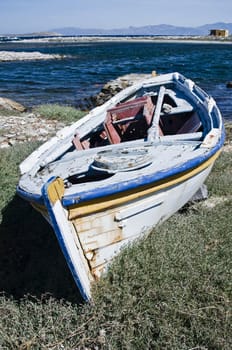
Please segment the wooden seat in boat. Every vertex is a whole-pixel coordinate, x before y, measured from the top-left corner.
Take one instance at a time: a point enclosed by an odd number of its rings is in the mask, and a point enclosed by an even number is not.
[[[202,125],[200,120],[196,112],[194,112],[181,127],[178,131],[177,134],[189,133],[193,133],[199,131],[199,130],[201,126]]]
[[[160,121],[164,135],[174,135],[181,134],[192,133],[200,131],[202,124],[197,112],[193,111],[180,111],[179,113],[175,114],[170,114],[162,115],[160,119]]]
[[[89,144],[88,140],[81,141],[78,134],[75,134],[73,139],[72,142],[76,149],[78,150],[82,150],[87,149],[89,148]]]
[[[115,144],[122,142],[134,140],[144,138],[147,136],[147,131],[151,123],[155,107],[150,96],[144,96],[133,100],[122,103],[115,107],[108,110],[104,125],[110,143]]]

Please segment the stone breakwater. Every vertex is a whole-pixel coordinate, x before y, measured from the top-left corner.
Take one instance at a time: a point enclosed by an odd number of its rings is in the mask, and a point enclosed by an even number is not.
[[[32,52],[25,52],[5,51],[0,51],[0,62],[17,61],[17,60],[21,61],[32,60],[40,60],[59,59],[63,58],[65,57],[61,55],[49,54],[44,54],[40,52],[36,51]]]

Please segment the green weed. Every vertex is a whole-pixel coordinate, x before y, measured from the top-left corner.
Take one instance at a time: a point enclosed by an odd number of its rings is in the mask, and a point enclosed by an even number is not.
[[[87,112],[84,112],[69,106],[63,106],[56,104],[44,104],[33,108],[33,112],[37,115],[38,115],[44,118],[51,119],[59,120],[60,121],[69,123],[74,122],[78,120],[83,117],[86,113]]]

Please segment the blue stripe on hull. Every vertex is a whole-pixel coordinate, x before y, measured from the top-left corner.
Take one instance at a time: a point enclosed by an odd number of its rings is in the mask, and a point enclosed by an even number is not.
[[[90,191],[85,191],[63,197],[62,202],[63,206],[68,207],[77,204],[95,199],[120,193],[121,192],[133,190],[140,187],[145,186],[151,185],[153,183],[175,176],[179,175],[192,169],[197,167],[212,157],[215,153],[221,149],[224,143],[225,139],[225,132],[223,128],[222,132],[222,136],[219,143],[207,153],[207,154],[188,161],[177,167],[162,171],[156,172],[153,174],[140,176],[139,178],[129,181],[124,181],[120,183],[113,184]],[[41,205],[44,205],[44,199],[42,195],[30,193],[25,191],[19,187],[17,187],[17,192],[19,196],[26,200],[30,202],[34,202]]]
[[[192,169],[197,167],[212,157],[216,153],[220,150],[224,142],[224,133],[219,143],[211,150],[207,154],[188,161],[177,167],[162,171],[155,172],[154,174],[146,175],[141,176],[135,179],[129,181],[125,181],[96,189],[92,191],[85,191],[74,194],[68,196],[64,196],[62,200],[62,204],[66,207],[103,197],[112,195],[117,194],[121,192],[133,190],[140,187],[145,186],[151,185],[153,183],[170,178],[174,176],[180,175]]]

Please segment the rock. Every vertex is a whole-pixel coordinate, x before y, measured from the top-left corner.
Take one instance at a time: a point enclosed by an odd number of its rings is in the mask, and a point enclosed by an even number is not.
[[[18,142],[14,139],[11,139],[8,144],[9,146],[13,146]]]
[[[16,110],[20,112],[24,112],[26,109],[23,105],[19,103],[8,98],[6,98],[0,97],[0,108],[3,108],[9,110]]]
[[[227,82],[226,87],[228,88],[232,88],[232,81],[228,81],[230,82]]]
[[[0,145],[0,149],[8,148],[10,145],[8,142],[2,142]]]
[[[128,87],[138,82],[143,79],[158,75],[157,74],[156,71],[152,71],[152,73],[150,74],[134,74],[136,73],[129,74],[119,77],[116,79],[106,83],[98,94],[87,99],[88,98],[82,99],[82,100],[78,102],[77,106],[82,109],[84,110],[93,108],[97,106],[101,105],[112,97],[119,92],[127,87]]]
[[[40,52],[25,52],[5,51],[0,51],[0,62],[14,61],[18,60],[22,61],[29,60],[41,60],[56,59],[60,59],[66,57],[62,55],[48,54],[44,54]]]

